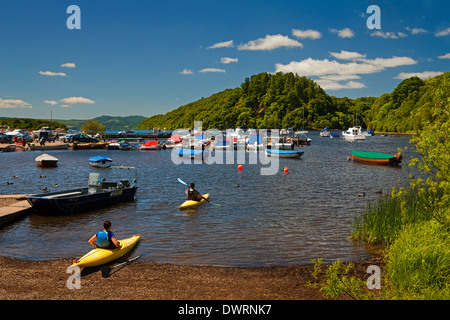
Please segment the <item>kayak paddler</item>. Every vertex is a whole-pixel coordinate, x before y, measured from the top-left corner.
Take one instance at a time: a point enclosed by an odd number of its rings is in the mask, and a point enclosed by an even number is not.
[[[195,183],[191,182],[189,186],[189,189],[186,190],[187,198],[187,200],[199,201],[205,198],[195,189]],[[206,198],[205,200],[207,200]]]
[[[90,244],[97,247],[97,248],[110,249],[114,249],[119,248],[121,247],[115,236],[111,231],[111,227],[112,225],[110,221],[106,220],[104,223],[104,228],[103,230],[96,233],[89,241]],[[94,242],[97,241],[97,243]]]

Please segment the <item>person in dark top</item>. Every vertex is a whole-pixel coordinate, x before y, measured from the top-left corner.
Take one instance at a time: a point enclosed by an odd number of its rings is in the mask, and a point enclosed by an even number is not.
[[[99,248],[108,249],[113,249],[120,248],[120,244],[117,240],[113,232],[111,232],[111,222],[107,220],[107,221],[104,222],[104,230],[97,232],[89,241],[90,244]],[[94,242],[97,241],[97,243]]]
[[[203,199],[203,196],[195,189],[195,185],[192,181],[192,183],[190,183],[189,188],[190,189],[186,190],[187,198],[187,200],[199,201]]]

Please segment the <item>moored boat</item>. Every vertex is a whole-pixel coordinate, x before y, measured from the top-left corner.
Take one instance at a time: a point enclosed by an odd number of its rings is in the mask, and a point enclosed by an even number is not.
[[[330,138],[338,138],[341,136],[339,134],[335,132],[331,132],[330,134]]]
[[[323,137],[330,137],[330,130],[326,128],[323,128],[320,133],[320,136]]]
[[[99,173],[90,173],[88,187],[66,190],[62,191],[38,194],[27,196],[26,198],[36,213],[44,215],[64,215],[93,210],[99,208],[108,206],[119,202],[130,201],[134,199],[137,189],[136,179],[137,175],[135,167],[114,166],[108,168],[102,180],[100,178]],[[120,169],[134,171],[134,178],[132,183],[126,179],[122,179],[118,181],[108,181],[108,176],[112,170],[116,171],[116,169]]]
[[[161,149],[161,145],[158,140],[149,140],[145,142],[145,143],[140,146],[140,150],[157,150]]]
[[[352,141],[359,140],[365,140],[365,135],[363,134],[360,126],[350,127],[347,131],[342,132],[342,135],[344,139]]]
[[[58,160],[57,158],[47,154],[43,154],[39,156],[35,158],[35,159],[37,166],[44,167],[56,167],[58,162]]]
[[[188,159],[201,160],[206,158],[209,156],[209,152],[204,150],[195,149],[179,148],[181,149],[176,149],[175,151],[180,158]]]
[[[89,158],[89,162],[92,167],[107,168],[111,166],[112,164],[112,159],[108,157],[104,156],[94,156]]]
[[[389,165],[399,165],[402,161],[402,156],[398,153],[394,155],[378,152],[373,152],[361,151],[351,150],[351,159],[355,161],[372,164]]]
[[[304,151],[285,150],[273,149],[266,149],[266,155],[270,157],[270,156],[282,158],[299,158],[303,155]]]
[[[107,145],[106,143],[79,143],[75,142],[70,145],[71,150],[88,149],[105,149]]]

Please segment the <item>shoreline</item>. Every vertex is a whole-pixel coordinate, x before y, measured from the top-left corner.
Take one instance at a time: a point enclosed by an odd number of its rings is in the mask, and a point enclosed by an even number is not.
[[[278,266],[250,267],[231,267],[165,264],[151,262],[135,261],[127,265],[111,270],[107,276],[100,267],[82,269],[81,276],[80,289],[67,289],[67,282],[72,273],[66,269],[71,265],[71,259],[33,261],[7,257],[0,257],[0,300],[326,300],[325,296],[316,288],[307,287],[308,282],[314,282],[313,276],[314,264]],[[351,274],[365,281],[370,276],[366,272],[368,266],[374,264],[383,267],[383,262],[379,257],[367,261],[355,262]],[[118,265],[119,261],[109,266]],[[323,264],[324,268],[330,264]]]

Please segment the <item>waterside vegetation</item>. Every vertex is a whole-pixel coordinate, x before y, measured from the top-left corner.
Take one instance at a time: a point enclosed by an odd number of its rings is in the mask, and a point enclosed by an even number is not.
[[[330,299],[344,296],[359,299],[375,298],[386,299],[450,299],[450,88],[450,77],[447,73],[441,76],[427,81],[425,87],[420,89],[422,106],[418,106],[419,110],[427,106],[428,120],[421,123],[420,134],[411,140],[412,147],[418,156],[412,159],[404,168],[409,171],[410,185],[392,189],[390,193],[382,195],[376,202],[369,203],[364,213],[356,218],[353,225],[352,238],[356,241],[362,241],[383,246],[385,268],[382,275],[383,291],[375,295],[362,289],[365,284],[348,276],[350,265],[337,262],[325,271],[320,268],[320,260],[314,261],[317,273],[321,272],[326,274],[326,280],[321,284],[321,289]]]

